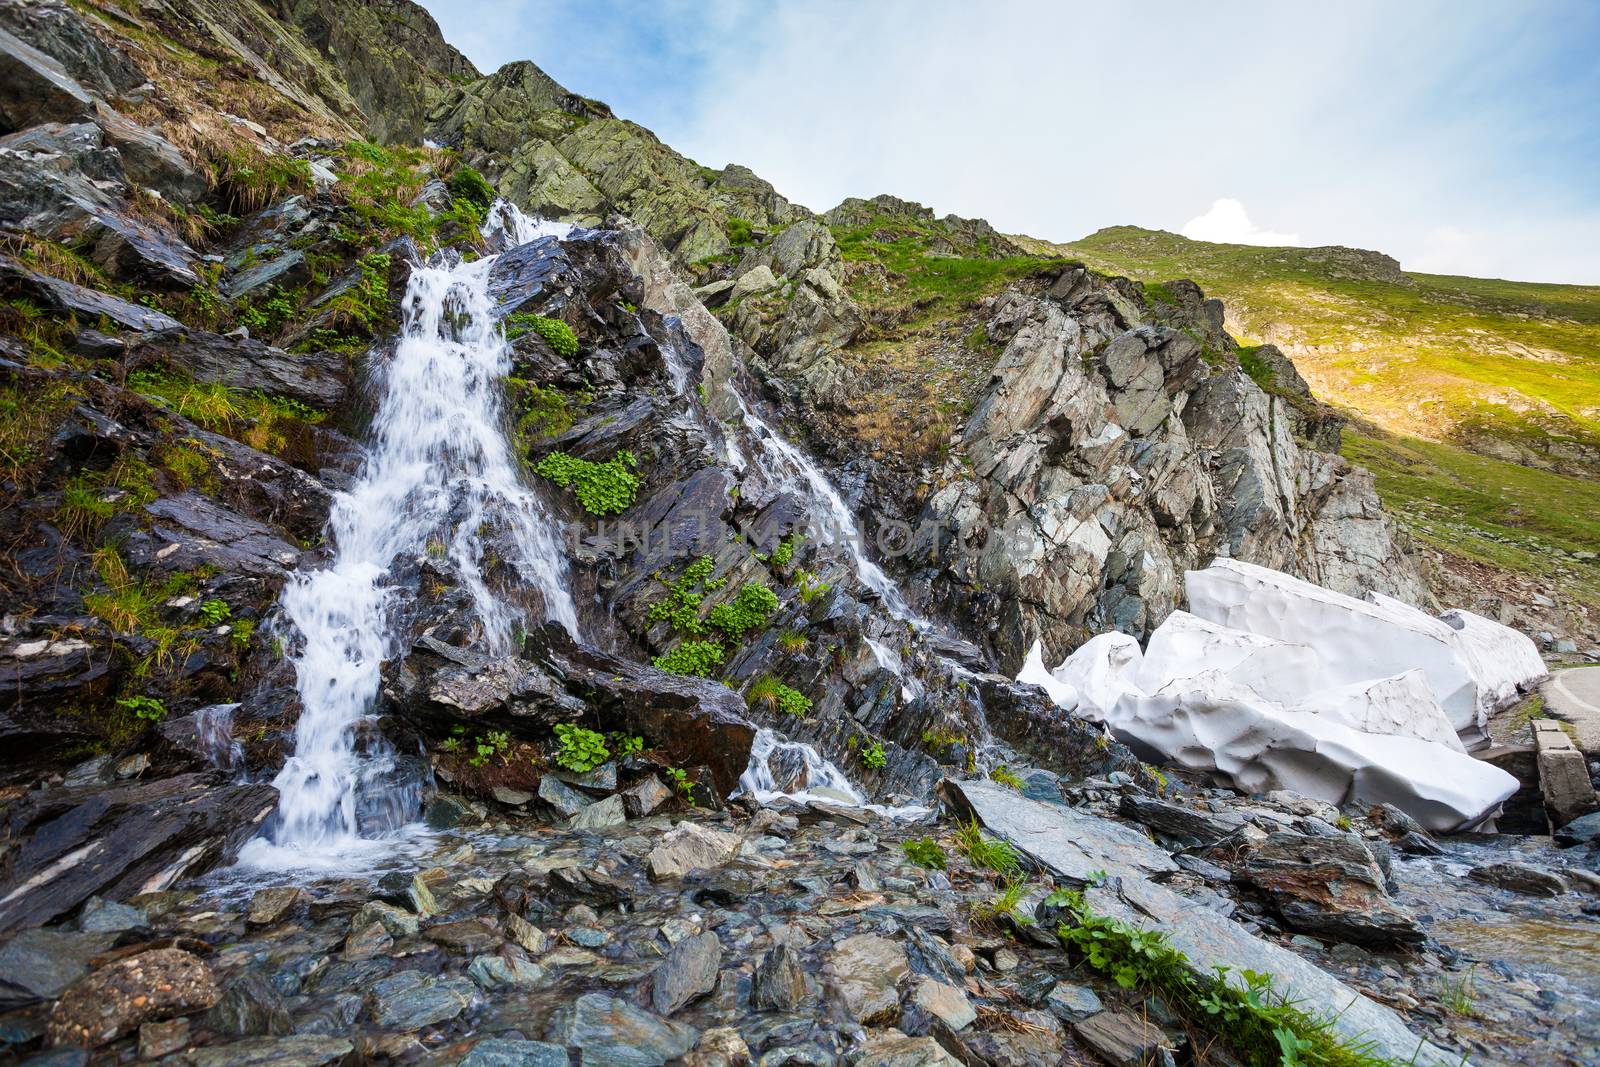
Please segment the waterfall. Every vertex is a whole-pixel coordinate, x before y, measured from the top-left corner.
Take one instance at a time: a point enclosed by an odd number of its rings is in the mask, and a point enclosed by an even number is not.
[[[836,765],[822,756],[809,744],[783,740],[771,729],[759,729],[752,742],[750,761],[733,796],[748,795],[764,805],[782,797],[799,803],[818,802],[865,809],[893,818],[915,818],[927,813],[929,809],[919,806],[894,807],[871,804]],[[792,789],[781,789],[777,774],[781,772]]]
[[[402,576],[428,555],[443,558],[473,602],[487,651],[509,652],[523,611],[495,594],[483,576],[484,530],[501,530],[518,558],[507,560],[541,596],[546,617],[577,635],[576,608],[566,583],[566,562],[552,521],[536,495],[522,481],[503,426],[499,381],[509,369],[508,350],[486,288],[494,256],[469,263],[447,262],[414,268],[402,305],[403,328],[392,357],[379,368],[379,399],[365,465],[352,487],[334,497],[325,533],[334,550],[328,566],[293,574],[280,597],[302,708],[296,727],[294,752],[273,781],[281,798],[272,828],[241,851],[241,864],[277,869],[340,868],[358,855],[386,851],[415,809],[416,790],[394,781],[395,753],[368,720],[385,660],[401,651],[396,644],[414,588]],[[487,227],[511,242],[561,235],[497,204]]]
[[[816,518],[827,543],[843,548],[849,555],[860,580],[879,597],[891,615],[921,628],[928,624],[909,607],[897,584],[864,551],[864,537],[854,516],[838,492],[812,460],[770,426],[730,384],[744,421],[776,472],[780,472],[785,487],[808,498],[817,510]]]

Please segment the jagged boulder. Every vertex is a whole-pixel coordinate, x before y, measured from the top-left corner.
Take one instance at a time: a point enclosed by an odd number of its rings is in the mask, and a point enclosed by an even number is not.
[[[0,833],[7,845],[8,866],[0,886],[0,933],[37,925],[66,914],[93,894],[119,901],[136,893],[158,891],[228,860],[276,808],[277,793],[269,784],[225,784],[209,774],[189,774],[147,782],[48,789],[31,795],[8,811]]]
[[[1375,588],[1412,601],[1426,599],[1420,578],[1397,546],[1367,477],[1338,458],[1302,449],[1275,412],[1284,402],[1208,353],[1188,331],[1139,321],[1142,313],[1116,285],[1068,268],[1044,297],[1009,292],[996,299],[987,331],[1006,346],[960,440],[969,464],[950,463],[923,508],[924,537],[916,545],[936,556],[935,595],[974,622],[991,618],[990,647],[1006,670],[1017,670],[1035,637],[1063,650],[1108,627],[1143,637],[1178,606],[1182,572],[1220,553],[1295,570],[1334,588],[1356,593]],[[959,597],[953,591],[965,587],[984,591]]]

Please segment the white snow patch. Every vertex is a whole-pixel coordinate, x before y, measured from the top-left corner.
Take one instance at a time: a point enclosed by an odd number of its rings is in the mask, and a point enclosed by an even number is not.
[[[1174,612],[1152,635],[1145,651],[1128,635],[1107,632],[1091,639],[1053,670],[1047,670],[1039,643],[1031,651],[1017,680],[1041,686],[1057,705],[1104,724],[1141,754],[1207,772],[1248,793],[1284,789],[1334,803],[1393,803],[1433,831],[1469,829],[1493,817],[1519,784],[1512,776],[1467,754],[1464,743],[1479,741],[1486,718],[1546,675],[1536,650],[1527,637],[1473,613],[1451,610],[1439,620],[1391,598],[1373,595],[1361,601],[1255,565],[1221,558],[1204,571],[1187,572],[1190,612]]]

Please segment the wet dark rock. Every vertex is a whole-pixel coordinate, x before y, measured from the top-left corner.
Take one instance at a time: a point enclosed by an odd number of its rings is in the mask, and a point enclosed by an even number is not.
[[[552,1018],[544,1033],[544,1039],[578,1051],[582,1063],[623,1067],[650,1067],[664,1064],[685,1054],[694,1046],[698,1033],[694,1028],[663,1019],[628,1002],[600,993],[587,993],[559,1009]]]
[[[473,959],[466,971],[478,986],[487,992],[510,989],[532,989],[541,987],[547,983],[547,972],[537,964],[525,959],[507,954],[497,955],[481,955]]]
[[[150,918],[144,909],[92,896],[84,905],[78,919],[78,928],[85,932],[96,933],[129,931],[149,928]]]
[[[0,119],[8,129],[19,129],[47,122],[69,120],[91,113],[94,105],[87,91],[53,58],[7,29],[0,29],[0,84],[5,88],[0,94]]]
[[[680,940],[653,974],[651,988],[651,1005],[654,1011],[663,1016],[670,1016],[697,998],[711,992],[715,987],[722,958],[722,948],[716,934],[709,932]]]
[[[628,789],[623,791],[621,795],[627,814],[630,818],[641,818],[654,812],[673,798],[673,792],[662,783],[658,777],[652,774],[646,777]]]
[[[1082,885],[1098,873],[1128,869],[1150,874],[1166,873],[1178,869],[1169,854],[1130,827],[1058,805],[1042,805],[991,781],[945,779],[940,790],[960,811],[973,813],[984,826],[1013,843],[1023,854],[1059,877]]]
[[[1163,837],[1185,846],[1214,844],[1240,829],[1246,823],[1244,817],[1234,812],[1207,812],[1151,797],[1132,793],[1123,795],[1118,812],[1124,817],[1143,824]]]
[[[675,675],[585,646],[568,645],[556,637],[548,655],[570,689],[584,692],[604,728],[642,736],[658,744],[661,756],[678,767],[706,766],[710,769],[717,795],[724,798],[735,789],[748,761],[755,730],[744,714],[744,701],[728,687],[707,679]]]
[[[479,955],[497,948],[504,941],[499,932],[490,924],[482,920],[470,919],[433,925],[423,931],[424,937],[449,951],[467,955]]]
[[[316,1035],[293,1035],[285,1037],[258,1037],[223,1045],[195,1049],[186,1053],[185,1058],[189,1067],[323,1067],[341,1060],[352,1052],[352,1044],[347,1038]]]
[[[1445,850],[1426,834],[1417,832],[1406,832],[1395,843],[1395,847],[1407,855],[1420,856],[1437,856],[1445,854]]]
[[[715,870],[730,861],[737,852],[740,842],[738,836],[721,831],[713,830],[691,821],[682,821],[665,835],[649,854],[648,863],[651,877],[657,880],[683,876],[694,870]]]
[[[146,505],[144,511],[156,520],[148,530],[131,539],[127,554],[132,560],[154,559],[157,552],[177,546],[160,558],[168,567],[185,570],[205,565],[233,573],[276,578],[295,566],[302,554],[300,548],[285,541],[274,527],[232,511],[201,493],[188,492],[159,498]]]
[[[1081,1022],[1102,1010],[1102,1003],[1094,991],[1088,987],[1060,981],[1051,989],[1045,1000],[1045,1007],[1065,1023]]]
[[[137,90],[146,80],[136,65],[119,49],[108,44],[64,0],[32,0],[28,3],[8,2],[0,5],[0,26],[54,61],[64,74],[77,81],[82,88],[108,99],[114,99]]]
[[[1554,835],[1557,841],[1566,845],[1586,844],[1600,838],[1600,812],[1595,812],[1575,819],[1556,830]]]
[[[380,926],[392,936],[397,938],[415,936],[420,931],[420,921],[417,915],[384,901],[370,901],[361,906],[351,917],[351,930],[358,930],[375,924]]]
[[[966,970],[952,953],[951,946],[931,931],[918,924],[911,924],[906,927],[907,940],[905,946],[912,971],[954,985],[964,984]]]
[[[751,995],[752,1005],[757,1008],[769,1008],[781,1011],[795,1011],[805,1002],[809,995],[804,969],[797,951],[788,944],[780,942],[766,952],[755,969]]]
[[[293,1033],[294,1027],[282,996],[269,979],[257,973],[246,973],[229,983],[216,1003],[204,1017],[205,1026],[227,1037],[245,1037],[263,1035],[280,1036]]]
[[[953,1031],[960,1031],[973,1023],[978,1015],[962,987],[919,976],[912,982],[904,1001],[901,1025],[907,1032],[924,1032],[933,1020]],[[913,1029],[907,1022],[907,1017],[915,1015],[925,1022]]]
[[[490,726],[501,726],[544,731],[556,722],[569,721],[582,715],[584,705],[536,662],[516,657],[491,658],[426,635],[419,639],[396,679],[404,713],[428,730],[448,729],[451,723],[463,721]]]
[[[1252,849],[1238,872],[1242,878],[1269,895],[1276,910],[1290,927],[1303,932],[1365,945],[1419,944],[1425,935],[1411,914],[1388,896],[1383,875],[1374,857],[1359,837],[1350,833],[1329,837],[1274,832]]]
[[[590,793],[603,797],[618,791],[618,768],[616,762],[608,762],[587,772],[576,772],[557,767],[550,770],[548,774],[565,783]]]
[[[116,935],[105,933],[82,933],[58,929],[25,929],[0,946],[0,1012],[41,1000],[53,1000],[89,972],[89,961],[112,945]]]
[[[567,1050],[562,1046],[544,1042],[502,1037],[491,1037],[476,1042],[466,1056],[461,1059],[455,1067],[568,1067],[569,1061]]]
[[[1468,872],[1468,878],[1513,892],[1531,896],[1556,897],[1567,891],[1567,884],[1559,875],[1525,864],[1513,862],[1499,862],[1475,867]]]
[[[851,1061],[854,1067],[956,1067],[963,1062],[954,1058],[931,1036],[909,1036],[895,1029],[889,1029],[870,1036],[855,1053]],[[804,1062],[791,1059],[787,1063]]]
[[[295,886],[261,888],[253,895],[246,916],[247,925],[266,926],[280,922],[306,901],[307,895],[303,889]]]
[[[51,122],[0,138],[0,223],[72,246],[84,245],[87,257],[115,278],[159,290],[189,289],[199,280],[192,267],[198,256],[164,221],[137,214],[119,197],[129,189],[122,157],[101,126],[86,122],[67,124]]]
[[[434,797],[428,804],[424,811],[424,821],[429,828],[435,830],[446,830],[470,824],[479,820],[480,816],[470,801],[463,797],[449,794],[441,794]]]
[[[60,315],[75,315],[84,321],[97,322],[103,316],[117,326],[130,331],[153,332],[183,329],[178,321],[157,310],[129,302],[118,297],[33,271],[9,256],[0,253],[0,287],[9,295],[22,296]]]
[[[107,965],[77,983],[63,994],[51,1011],[47,1032],[51,1043],[97,1047],[138,1029],[141,1024],[212,1008],[220,996],[214,976],[205,962],[191,954],[171,947],[140,953]]]
[[[1160,1058],[1160,1049],[1173,1047],[1162,1031],[1147,1020],[1126,1012],[1101,1012],[1075,1024],[1074,1031],[1077,1037],[1114,1067],[1146,1067]]]
[[[849,1016],[864,1025],[879,1025],[894,1022],[899,1013],[898,983],[909,971],[909,962],[903,948],[898,942],[870,934],[861,934],[840,941],[829,954],[826,969],[829,990]]]
[[[552,775],[546,774],[540,781],[538,793],[539,798],[549,805],[560,815],[569,818],[577,815],[593,802],[591,798],[579,792]]]
[[[189,329],[180,332],[160,335],[145,340],[137,348],[137,364],[164,363],[196,379],[247,392],[259,390],[267,394],[291,399],[325,412],[341,407],[348,388],[349,369],[344,355],[323,351],[292,354],[253,339]]]
[[[366,1000],[374,1020],[381,1026],[398,1031],[409,1032],[456,1018],[471,1003],[476,991],[474,984],[465,977],[429,977],[416,970],[404,970],[374,983],[366,993]]]
[[[220,784],[209,775],[191,774],[167,779],[73,790],[53,789],[32,794],[6,812],[2,837],[10,843],[6,873],[0,880],[0,898],[21,890],[0,912],[0,931],[38,924],[68,912],[96,893],[112,900],[171,885],[183,877],[198,874],[230,858],[276,808],[277,794],[270,784]]]
[[[346,1033],[359,1016],[363,1008],[363,999],[352,992],[316,999],[296,1012],[296,1033],[335,1036]]]
[[[151,1060],[158,1059],[184,1048],[190,1042],[190,1024],[188,1018],[181,1017],[161,1022],[146,1022],[139,1028],[138,1051],[140,1059]]]
[[[625,824],[626,818],[625,806],[621,796],[612,796],[588,805],[572,819],[571,828],[578,830],[598,831]]]

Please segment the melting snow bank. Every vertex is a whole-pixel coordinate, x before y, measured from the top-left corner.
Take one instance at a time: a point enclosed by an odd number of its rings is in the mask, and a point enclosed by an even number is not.
[[[1467,754],[1463,741],[1480,742],[1487,718],[1546,675],[1533,642],[1509,628],[1460,610],[1436,619],[1390,598],[1370,594],[1366,601],[1338,594],[1275,571],[1230,559],[1186,575],[1191,612],[1175,612],[1152,635],[1145,651],[1128,635],[1107,632],[1090,640],[1053,671],[1046,669],[1037,643],[1017,680],[1041,686],[1058,705],[1101,722],[1145,755],[1213,774],[1247,793],[1286,789],[1330,802],[1392,803],[1435,832],[1469,829],[1492,817],[1519,785],[1512,776]]]
[[[930,809],[915,805],[887,806],[870,803],[837,766],[823,757],[809,744],[783,740],[772,730],[759,728],[752,742],[749,764],[733,797],[747,795],[764,805],[783,799],[804,805],[813,803],[862,809],[893,819],[912,819],[927,814]]]

